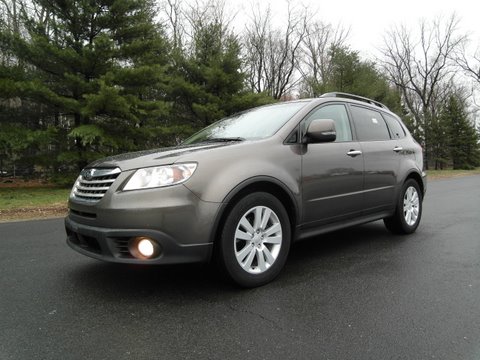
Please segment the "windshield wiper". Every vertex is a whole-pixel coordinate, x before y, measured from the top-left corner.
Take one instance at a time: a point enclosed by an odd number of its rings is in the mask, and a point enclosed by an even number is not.
[[[247,139],[240,137],[226,137],[222,138],[208,138],[201,141],[199,142],[237,142],[244,141]]]

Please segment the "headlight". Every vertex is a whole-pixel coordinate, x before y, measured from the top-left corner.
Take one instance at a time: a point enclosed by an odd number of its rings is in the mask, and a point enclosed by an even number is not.
[[[167,186],[172,185],[179,184],[189,179],[193,174],[197,166],[197,163],[184,163],[180,164],[176,164],[172,165],[138,169],[123,188],[123,190],[133,190]]]
[[[77,188],[80,184],[80,178],[82,177],[78,176],[71,190],[70,194],[70,198],[73,198],[75,194],[75,192]]]

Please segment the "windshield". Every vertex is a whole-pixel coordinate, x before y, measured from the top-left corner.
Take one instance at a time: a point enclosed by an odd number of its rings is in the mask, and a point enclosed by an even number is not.
[[[202,142],[256,140],[269,137],[276,133],[294,114],[308,103],[304,101],[277,104],[260,107],[236,114],[228,118],[223,119],[207,127],[185,140],[183,144],[190,144]]]

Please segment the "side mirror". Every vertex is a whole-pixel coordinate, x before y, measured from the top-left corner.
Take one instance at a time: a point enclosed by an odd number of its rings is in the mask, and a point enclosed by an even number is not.
[[[313,143],[332,142],[336,140],[336,135],[335,122],[330,119],[313,119],[309,125],[304,138],[304,143]]]

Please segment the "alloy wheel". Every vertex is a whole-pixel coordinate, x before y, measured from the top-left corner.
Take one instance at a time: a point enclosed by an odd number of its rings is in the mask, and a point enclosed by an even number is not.
[[[417,221],[419,214],[420,199],[416,189],[412,185],[406,189],[404,196],[403,205],[403,211],[405,222],[410,226],[414,226]]]
[[[265,206],[255,206],[247,211],[241,218],[236,227],[234,238],[234,244],[235,256],[242,269],[251,274],[261,274],[270,268],[276,260],[280,252],[282,244],[282,226],[276,213],[271,209]]]

